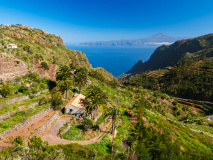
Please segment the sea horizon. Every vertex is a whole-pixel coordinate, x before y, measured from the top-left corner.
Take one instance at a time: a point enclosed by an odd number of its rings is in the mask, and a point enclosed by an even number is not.
[[[86,55],[93,68],[99,67],[103,67],[104,68],[109,72],[113,74],[116,77],[130,70],[134,65],[136,63],[140,60],[145,61],[147,61],[155,50],[157,48],[155,47],[113,47],[115,46],[111,47],[90,46],[72,45],[66,45],[67,48],[84,52]]]

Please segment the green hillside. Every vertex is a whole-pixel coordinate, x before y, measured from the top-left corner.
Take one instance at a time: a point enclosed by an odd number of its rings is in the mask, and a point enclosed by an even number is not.
[[[208,116],[213,113],[212,106],[198,102],[191,101],[187,103],[179,101],[171,96],[180,93],[197,96],[203,95],[206,98],[211,98],[212,82],[212,63],[211,52],[206,51],[205,57],[202,53],[192,60],[184,60],[170,70],[165,69],[143,73],[126,81],[122,84],[103,68],[92,69],[84,53],[79,51],[75,51],[68,49],[64,46],[63,41],[57,36],[45,33],[44,31],[24,26],[17,26],[2,27],[0,31],[2,36],[1,43],[3,45],[2,52],[7,52],[5,59],[16,58],[23,60],[29,67],[33,67],[33,56],[36,56],[36,63],[41,62],[53,63],[59,65],[56,75],[56,80],[52,81],[45,77],[41,77],[37,72],[30,72],[26,75],[17,76],[16,78],[0,83],[0,136],[0,159],[4,160],[9,159],[50,159],[67,160],[74,159],[78,160],[82,159],[93,159],[97,160],[101,159],[130,160],[134,159],[159,160],[202,159],[211,160],[213,156],[213,122],[208,120]],[[62,113],[62,107],[66,105],[76,94],[81,94],[85,95],[85,109],[87,113],[83,118],[78,118],[71,116],[72,110],[67,115]],[[69,119],[63,123],[56,132],[56,137],[63,141],[70,142],[61,144],[42,141],[40,137],[47,134],[52,125],[64,118]],[[7,43],[13,43],[18,45],[18,49],[9,49],[5,47]],[[87,115],[96,109],[97,121],[93,118],[89,119]],[[27,124],[21,128],[16,127],[21,123]],[[42,63],[44,68],[48,70],[48,65]],[[51,122],[48,127],[43,125],[47,122]],[[192,94],[188,94],[189,88],[192,88]],[[43,132],[36,134],[43,127]],[[6,62],[2,61],[2,69]],[[57,118],[50,121],[57,114]],[[27,144],[25,140],[30,137]],[[36,115],[36,119],[31,118]],[[3,133],[8,133],[6,137]],[[87,140],[91,143],[85,143]]]
[[[34,64],[35,64],[42,61],[46,61],[47,63],[60,65],[63,64],[68,64],[73,63],[78,66],[81,67],[91,68],[91,64],[89,63],[87,58],[85,54],[83,52],[69,49],[65,47],[63,40],[60,37],[53,34],[46,33],[46,32],[40,29],[35,29],[27,26],[19,25],[13,25],[10,27],[0,26],[0,42],[3,46],[4,47],[0,47],[0,52],[5,52],[9,55],[7,56],[12,56],[22,60],[30,67],[32,67],[33,63],[33,56],[34,58]],[[19,47],[16,49],[10,49],[6,48],[7,44],[15,44]]]
[[[207,35],[201,36],[196,38],[190,39],[181,40],[177,41],[171,45],[164,45],[156,49],[147,62],[144,62],[140,61],[133,66],[133,68],[128,71],[127,74],[138,74],[145,71],[152,70],[162,69],[169,66],[173,66],[180,62],[184,59],[191,59],[203,57],[212,57],[213,55],[213,34],[209,34]]]

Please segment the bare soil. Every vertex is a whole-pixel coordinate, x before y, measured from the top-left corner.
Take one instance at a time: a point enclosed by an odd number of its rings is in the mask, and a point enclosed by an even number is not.
[[[10,138],[14,139],[15,137],[20,135],[23,139],[24,139],[28,138],[31,134],[31,133],[35,132],[35,130],[42,126],[48,119],[52,117],[55,112],[55,111],[52,110],[47,113],[41,116],[28,124],[23,127],[22,127],[16,131],[12,132],[12,133],[5,137],[0,140],[0,148],[3,148],[11,145],[7,142],[9,142],[9,138]]]

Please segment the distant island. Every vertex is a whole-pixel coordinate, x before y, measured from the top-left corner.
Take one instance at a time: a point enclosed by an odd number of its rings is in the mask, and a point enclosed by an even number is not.
[[[142,39],[126,40],[122,40],[104,41],[100,41],[88,42],[80,43],[81,46],[97,46],[114,47],[112,46],[121,47],[137,46],[140,47],[154,47],[164,45],[169,45],[173,43],[178,40],[185,38],[183,37],[175,37],[169,36],[165,34],[161,33],[158,33],[154,35],[153,36]]]

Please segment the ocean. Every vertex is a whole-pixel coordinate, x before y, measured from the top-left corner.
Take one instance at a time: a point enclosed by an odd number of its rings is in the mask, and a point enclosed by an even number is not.
[[[147,61],[156,48],[149,48],[129,47],[100,47],[80,46],[71,46],[67,45],[66,47],[74,50],[78,50],[84,52],[86,55],[93,68],[99,67],[103,67],[104,68],[115,76],[119,76],[123,73],[125,73],[131,69],[135,63],[136,63],[140,60]]]

